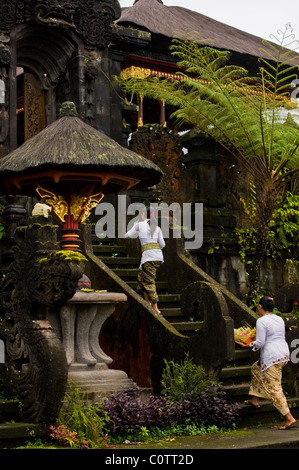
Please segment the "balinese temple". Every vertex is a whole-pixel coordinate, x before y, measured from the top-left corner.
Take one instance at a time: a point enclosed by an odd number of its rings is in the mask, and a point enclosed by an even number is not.
[[[252,319],[252,311],[241,301],[246,295],[246,269],[239,263],[238,246],[233,230],[242,218],[242,205],[240,200],[248,189],[248,174],[211,139],[186,126],[180,129],[171,118],[172,110],[165,103],[136,96],[125,96],[114,78],[136,76],[142,78],[151,76],[176,78],[177,63],[169,48],[174,37],[192,39],[231,52],[231,63],[242,66],[254,76],[258,70],[262,39],[185,8],[164,5],[162,0],[136,0],[131,7],[121,9],[118,0],[0,0],[0,162],[6,155],[21,156],[21,161],[12,160],[15,168],[34,170],[34,156],[41,162],[49,162],[34,144],[54,131],[63,140],[61,122],[76,120],[78,129],[85,128],[88,136],[117,144],[117,153],[111,152],[114,168],[121,170],[121,159],[127,175],[134,179],[135,168],[125,162],[125,155],[135,152],[137,163],[142,157],[151,161],[141,165],[143,170],[154,166],[163,177],[155,186],[143,188],[126,187],[127,202],[144,200],[203,204],[203,245],[186,254],[177,239],[169,240],[164,250],[165,260],[159,271],[158,292],[161,297],[159,304],[163,316],[157,314],[135,290],[141,254],[132,240],[113,240],[114,245],[105,245],[91,233],[92,224],[82,224],[85,252],[89,262],[86,274],[95,290],[125,293],[127,299],[104,324],[100,338],[103,349],[113,360],[113,368],[125,371],[136,384],[147,389],[160,387],[162,358],[181,360],[187,350],[200,363],[219,372],[223,364],[235,359],[234,327],[246,318]],[[0,263],[3,271],[5,249],[12,254],[11,246],[17,226],[25,227],[35,203],[0,193],[0,204],[6,206],[1,216],[6,222],[6,236],[0,242]],[[266,266],[264,288],[276,292],[287,283],[284,261],[280,259]],[[59,111],[63,103],[75,104],[76,117],[64,116],[59,122]],[[59,145],[52,142],[51,163],[60,164],[55,153]],[[79,158],[76,154],[76,165],[84,167],[91,163]],[[292,63],[299,66],[299,54]],[[92,166],[88,171],[88,177],[96,170]],[[109,201],[115,202],[115,190]],[[8,294],[14,292],[8,283]],[[48,146],[42,145],[45,155]]]
[[[1,81],[0,86],[1,114],[0,155],[5,155],[55,120],[61,103],[65,101],[75,101],[79,114],[87,122],[119,142],[123,142],[123,124],[128,121],[134,131],[137,126],[144,123],[158,123],[172,125],[168,121],[169,112],[156,106],[139,106],[144,109],[142,116],[128,114],[123,100],[113,84],[113,77],[120,74],[149,74],[164,77],[173,76],[177,70],[175,58],[170,54],[169,47],[174,36],[199,39],[216,48],[232,51],[232,63],[243,66],[252,73],[256,72],[261,51],[262,39],[182,7],[165,6],[161,0],[136,0],[133,6],[121,9],[117,0],[101,2],[75,0],[71,4],[63,0],[43,2],[37,0],[25,1],[2,0],[0,6],[1,21],[0,28],[0,41]]]

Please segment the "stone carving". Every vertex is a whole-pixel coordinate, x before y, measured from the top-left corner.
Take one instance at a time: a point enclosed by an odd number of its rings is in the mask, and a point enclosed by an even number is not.
[[[8,44],[7,44],[9,41],[9,39],[5,36],[4,35],[0,37],[0,66],[6,66],[10,64],[11,60],[11,54],[10,49]]]
[[[104,0],[100,1],[88,0],[76,0],[72,1],[68,0],[2,0],[0,7],[0,17],[1,31],[8,32],[18,24],[33,20],[37,23],[45,26],[72,29],[82,36],[87,47],[93,47],[95,46],[103,48],[107,46],[111,40],[112,32],[111,26],[114,20],[120,18],[120,8],[119,3],[115,0]]]
[[[77,12],[75,15],[75,19],[76,31],[83,36],[85,44],[90,47],[95,46],[95,45],[104,48],[110,43],[112,36],[112,32],[111,25],[115,16],[115,9],[112,8],[114,2],[114,8],[116,7],[116,2],[109,1],[97,2],[99,4],[97,8],[93,6],[93,2],[87,2],[80,0],[78,0],[78,7]]]
[[[9,378],[12,386],[23,403],[22,412],[24,418],[33,422],[52,422],[57,417],[66,388],[67,380],[67,365],[65,353],[63,346],[47,319],[48,312],[54,309],[58,309],[69,299],[73,296],[76,290],[78,281],[82,275],[82,264],[84,257],[77,253],[54,251],[57,247],[56,227],[49,224],[43,226],[37,223],[33,223],[27,227],[20,227],[16,230],[13,262],[8,273],[3,280],[0,286],[0,337],[5,340],[6,347]]]
[[[60,0],[61,1],[55,0],[54,1],[48,0],[37,1],[33,11],[33,15],[37,23],[47,26],[51,26],[53,27],[57,26],[64,27],[75,27],[74,22],[74,17],[75,9],[70,1]]]
[[[94,80],[98,75],[100,71],[100,66],[98,60],[94,59],[90,59],[86,62],[85,67],[85,73],[86,79],[90,80]]]
[[[130,143],[130,149],[155,163],[163,171],[164,175],[159,186],[163,194],[163,200],[167,202],[172,202],[178,198],[179,181],[182,175],[182,161],[183,153],[180,141],[179,136],[166,127],[156,124],[152,125],[147,125],[140,127],[132,135]]]

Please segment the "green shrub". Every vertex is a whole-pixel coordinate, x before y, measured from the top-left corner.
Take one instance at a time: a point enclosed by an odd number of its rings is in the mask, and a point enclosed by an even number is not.
[[[171,400],[176,402],[183,400],[186,394],[200,395],[202,392],[206,392],[209,388],[212,397],[217,393],[217,388],[221,386],[217,379],[211,375],[207,375],[203,367],[201,366],[195,365],[189,357],[189,353],[187,353],[184,360],[180,363],[176,363],[173,361],[168,361],[164,359],[165,367],[163,371],[161,383],[162,387],[162,394],[166,395]]]
[[[52,433],[51,437],[63,445],[68,445],[77,448],[92,448],[107,447],[107,425],[110,420],[109,415],[104,411],[104,407],[103,403],[91,404],[85,401],[85,397],[80,394],[80,389],[75,387],[71,382],[69,386],[70,390],[65,396],[65,399],[57,421],[57,426],[51,428]]]

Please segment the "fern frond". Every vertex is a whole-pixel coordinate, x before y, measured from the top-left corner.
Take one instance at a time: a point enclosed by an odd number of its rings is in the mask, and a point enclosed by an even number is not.
[[[261,59],[260,78],[250,78],[244,68],[228,64],[231,53],[227,51],[219,51],[199,43],[192,43],[179,39],[174,39],[171,49],[174,56],[178,58],[178,65],[182,68],[178,80],[160,79],[152,76],[145,80],[131,79],[121,81],[123,89],[129,93],[134,93],[165,102],[177,110],[170,116],[179,124],[187,122],[214,139],[240,162],[249,173],[262,182],[267,178],[271,178],[274,171],[277,182],[282,173],[286,176],[297,173],[299,160],[298,139],[298,128],[291,119],[281,122],[280,107],[286,107],[288,95],[287,87],[296,76],[294,67],[288,63],[291,51],[285,51],[282,46],[269,43],[269,48],[265,49],[270,60]],[[282,60],[282,65],[277,59]]]

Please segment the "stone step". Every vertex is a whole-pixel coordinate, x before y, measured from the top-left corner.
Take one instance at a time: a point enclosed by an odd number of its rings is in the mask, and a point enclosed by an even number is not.
[[[113,244],[105,244],[108,242],[104,242],[100,245],[94,244],[93,247],[94,251],[106,265],[113,269],[116,274],[124,280],[126,280],[127,284],[135,290],[137,286],[137,279],[140,261],[140,257],[136,257],[122,256],[126,254],[126,247]],[[174,303],[178,303],[180,300],[180,294],[167,294],[164,292],[168,287],[168,281],[156,281],[157,290],[162,291],[161,295],[159,292],[160,303],[168,303],[169,308]],[[121,256],[112,256],[113,253],[120,253]],[[136,280],[130,280],[136,276]]]
[[[159,308],[161,312],[165,318],[172,317],[182,317],[182,313],[180,308],[173,307],[169,307],[165,308],[166,307],[161,307],[161,301],[159,304]],[[185,318],[183,321],[185,322]],[[160,299],[160,296],[159,297]]]
[[[220,381],[226,380],[230,380],[232,381],[236,379],[237,378],[240,382],[240,377],[245,378],[243,379],[248,379],[248,377],[251,377],[251,366],[249,365],[243,365],[245,366],[225,367],[223,368],[219,376]]]
[[[49,427],[45,425],[41,425],[36,423],[24,423],[21,422],[17,423],[10,423],[0,424],[0,441],[15,440],[33,438],[38,437],[45,436],[49,435]]]
[[[8,421],[16,421],[20,416],[20,403],[14,400],[0,400],[0,423],[4,423]]]
[[[179,294],[159,294],[159,299],[160,305],[177,303],[178,304],[180,303],[181,295]]]
[[[260,402],[260,408],[255,408],[251,406],[246,405],[242,402],[238,404],[239,406],[239,416],[237,422],[238,427],[246,426],[258,426],[262,424],[264,425],[268,423],[277,423],[278,426],[282,425],[284,420],[281,415],[270,401],[261,399]],[[292,414],[297,421],[299,420],[299,397],[287,397],[288,405]]]
[[[137,278],[139,270],[140,259],[139,257],[117,256],[113,256],[113,253],[118,253],[118,245],[108,245],[104,244],[93,246],[95,254],[123,280],[133,289],[136,290],[137,286]],[[159,297],[159,307],[163,316],[179,331],[186,335],[193,335],[199,327],[195,322],[187,322],[185,317],[182,313],[180,305],[181,294],[171,294],[167,293],[168,289],[168,281],[158,281],[156,283],[157,290]],[[120,254],[125,254],[125,249]]]
[[[157,281],[156,284],[157,290],[160,298],[160,293],[169,291],[168,290],[168,285],[167,281]],[[127,285],[133,289],[134,290],[136,290],[137,286],[137,277],[136,275],[136,280],[126,280]]]
[[[226,394],[227,398],[230,402],[236,402],[241,403],[246,399],[248,399],[249,385],[248,381],[247,383],[243,382],[244,383],[238,383],[230,385],[222,385],[221,389],[222,388]]]
[[[243,349],[237,349],[235,350],[235,354],[236,360],[244,360],[244,359],[248,361],[249,364],[251,356],[251,351],[247,349],[241,348]]]
[[[135,269],[139,269],[140,262],[140,258],[136,257],[125,257],[111,256],[113,257],[105,256],[107,257],[101,256],[101,260],[109,267],[114,266],[118,267],[119,266],[123,268],[129,269],[132,267]]]
[[[93,246],[93,250],[96,255],[101,254],[106,256],[110,254],[126,254],[127,251],[125,246],[114,245],[94,244]]]
[[[138,272],[138,268],[125,269],[117,268],[115,269],[114,270],[115,274],[116,274],[121,278],[125,281],[128,277],[129,279],[136,278],[137,280]]]
[[[177,330],[183,334],[196,334],[197,331],[203,327],[203,322],[171,322],[172,326],[177,329]]]

